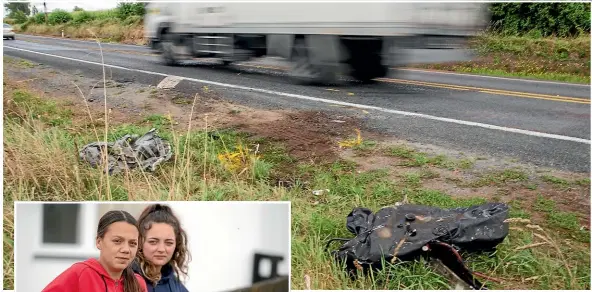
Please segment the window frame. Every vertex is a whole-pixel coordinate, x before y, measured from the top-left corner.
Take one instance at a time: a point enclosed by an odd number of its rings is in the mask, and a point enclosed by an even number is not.
[[[77,217],[79,221],[77,228],[77,237],[80,241],[74,244],[56,243],[43,243],[43,236],[39,237],[35,244],[34,250],[33,254],[35,258],[50,258],[54,259],[67,258],[82,258],[97,257],[99,253],[96,247],[96,227],[98,223],[98,213],[99,209],[97,204],[81,204],[73,201],[72,204],[78,204],[79,206]],[[30,215],[38,217],[33,219],[40,223],[33,227],[38,234],[43,234],[44,230],[43,223],[43,206],[49,203],[45,202],[38,205],[39,211]],[[69,203],[71,202],[60,202],[60,204]]]

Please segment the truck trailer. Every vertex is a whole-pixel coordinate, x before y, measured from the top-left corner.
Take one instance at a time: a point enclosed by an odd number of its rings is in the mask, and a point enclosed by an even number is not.
[[[145,34],[151,48],[160,55],[166,65],[174,66],[187,59],[198,58],[215,58],[227,65],[263,57],[279,57],[289,62],[289,75],[297,81],[309,83],[337,83],[341,76],[349,76],[364,82],[387,76],[389,68],[407,66],[409,61],[405,53],[417,49],[430,49],[430,55],[442,53],[448,50],[462,48],[468,39],[483,30],[489,24],[488,3],[431,3],[413,2],[409,3],[363,2],[284,2],[246,2],[215,2],[209,3],[167,2],[149,3],[146,7],[147,12],[144,20]]]

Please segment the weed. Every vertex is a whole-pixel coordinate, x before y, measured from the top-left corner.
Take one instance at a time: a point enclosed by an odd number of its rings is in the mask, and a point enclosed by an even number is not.
[[[426,165],[429,161],[429,160],[425,154],[421,153],[416,153],[412,155],[412,161],[406,164],[408,166],[417,167]]]
[[[473,167],[475,163],[474,160],[468,159],[461,159],[459,162],[459,167],[462,169],[469,169]]]
[[[579,179],[575,181],[576,184],[580,186],[589,187],[590,187],[591,183],[590,179],[589,178],[585,178],[583,179]]]
[[[415,151],[412,149],[405,146],[399,145],[395,146],[390,147],[387,154],[388,154],[395,157],[406,158],[412,158],[412,156]]]
[[[552,212],[550,213],[549,214],[549,221],[552,225],[569,230],[579,230],[580,226],[579,221],[577,217],[574,213],[568,212]]]
[[[544,181],[552,184],[558,186],[564,187],[570,184],[569,183],[567,180],[556,177],[549,175],[545,175],[540,178]]]
[[[367,152],[371,150],[375,149],[378,143],[374,141],[363,140],[360,144],[353,146],[352,149],[356,151],[358,153],[362,153]]]
[[[420,172],[420,177],[424,179],[431,179],[440,177],[440,175],[438,172],[428,169],[422,169]]]
[[[408,183],[410,187],[419,187],[421,184],[421,175],[415,172],[409,172],[411,173],[406,173],[405,176],[404,180]]]
[[[536,199],[535,203],[534,204],[534,209],[538,211],[548,212],[546,213],[553,212],[555,209],[556,203],[552,200],[544,198],[544,197],[539,194]]]
[[[529,176],[524,172],[520,170],[516,169],[507,169],[502,171],[496,171],[483,175],[478,179],[468,184],[467,186],[474,187],[478,187],[490,185],[500,185],[508,183],[513,183],[527,181]]]

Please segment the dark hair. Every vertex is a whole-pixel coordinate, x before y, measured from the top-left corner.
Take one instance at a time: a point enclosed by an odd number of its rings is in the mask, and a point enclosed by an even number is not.
[[[176,244],[174,253],[169,263],[173,269],[178,280],[181,273],[187,276],[188,272],[187,264],[191,259],[190,253],[187,249],[187,237],[185,231],[183,230],[179,221],[169,206],[158,204],[154,204],[144,209],[139,218],[138,223],[140,231],[140,247],[137,256],[140,268],[146,278],[156,284],[160,278],[160,273],[155,266],[146,260],[143,254],[142,249],[145,239],[147,231],[151,228],[153,223],[164,223],[169,225],[173,228],[175,235],[175,240]]]
[[[119,222],[125,222],[130,224],[138,228],[138,224],[135,218],[129,213],[125,211],[121,210],[111,210],[104,214],[100,219],[98,224],[97,233],[97,238],[103,238],[108,229],[109,225]],[[123,276],[124,292],[142,292],[141,287],[138,281],[130,264],[122,273]]]

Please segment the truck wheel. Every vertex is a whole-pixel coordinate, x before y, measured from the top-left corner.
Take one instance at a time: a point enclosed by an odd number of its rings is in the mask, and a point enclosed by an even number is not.
[[[303,38],[295,39],[292,51],[290,77],[297,83],[306,85],[317,84],[329,84],[336,83],[337,79],[337,75],[331,66],[320,66],[311,64],[308,55],[308,49]]]
[[[177,65],[179,61],[177,55],[175,51],[175,45],[173,41],[173,35],[166,33],[161,34],[162,40],[160,44],[160,48],[162,53],[163,63],[168,66],[173,66]]]
[[[314,67],[310,64],[308,56],[308,49],[305,44],[305,40],[302,38],[295,38],[291,56],[291,63],[290,76],[296,83],[305,84],[309,84],[315,76],[315,72],[313,71]]]

